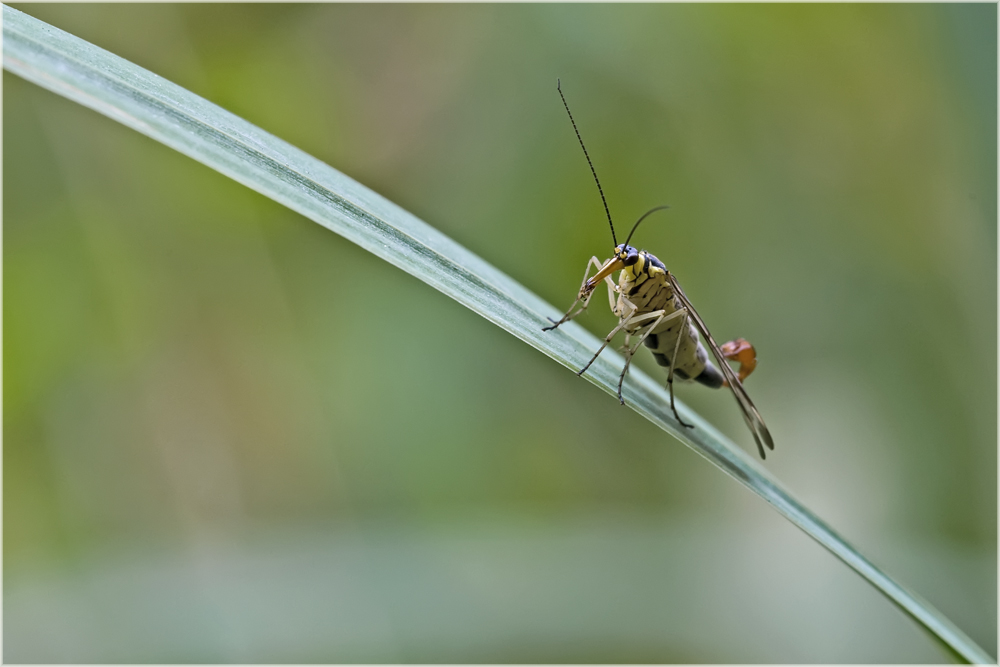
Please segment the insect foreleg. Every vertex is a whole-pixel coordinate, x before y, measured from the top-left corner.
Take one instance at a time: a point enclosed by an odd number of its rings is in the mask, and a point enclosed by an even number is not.
[[[618,292],[618,288],[609,275],[604,278],[607,285],[610,309],[614,312],[616,308],[616,304],[617,300],[615,296]]]
[[[683,314],[683,319],[678,333],[674,351],[670,361],[670,367],[667,380],[670,396],[670,405],[677,421],[683,426],[689,428],[695,428],[692,424],[685,423],[680,417],[676,409],[674,401],[674,396],[673,379],[677,354],[678,354],[681,340],[688,324],[689,315],[686,308],[682,308],[675,312],[675,314]]]
[[[585,275],[576,299],[561,319],[557,321],[550,318],[547,319],[554,324],[541,330],[546,331],[552,330],[564,323],[576,317],[586,309],[593,293],[592,291],[584,295],[584,289],[587,283],[591,266],[596,266],[598,270],[601,268],[602,264],[595,255],[589,261],[585,270]],[[582,299],[583,303],[577,311],[573,312],[577,305]],[[607,279],[610,284],[610,278]]]

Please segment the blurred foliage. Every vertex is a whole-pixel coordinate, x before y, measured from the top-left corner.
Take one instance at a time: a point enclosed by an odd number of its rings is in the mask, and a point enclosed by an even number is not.
[[[284,208],[120,125],[4,73],[4,658],[9,661],[764,661],[938,661],[942,654],[890,604],[710,466],[589,385],[433,290]],[[743,336],[756,343],[761,365],[748,384],[778,443],[767,465],[820,514],[996,654],[997,291],[996,5],[119,5],[15,5],[182,85],[322,159],[415,213],[555,304],[569,305],[588,257],[611,250],[603,209],[554,87],[559,76],[621,229],[655,203],[672,207],[635,238],[675,272],[719,340]],[[694,386],[679,389],[683,400],[752,448],[731,398]],[[351,562],[353,544],[377,586],[355,596],[327,581],[329,565]],[[331,597],[317,608],[307,587],[259,585],[302,564],[301,575]],[[614,321],[598,299],[583,324],[602,335]],[[340,613],[359,624],[354,643],[329,639]],[[253,631],[287,615],[306,630]],[[755,567],[717,555],[747,548]],[[169,585],[177,580],[201,582],[187,598]],[[143,629],[123,640],[121,622]]]

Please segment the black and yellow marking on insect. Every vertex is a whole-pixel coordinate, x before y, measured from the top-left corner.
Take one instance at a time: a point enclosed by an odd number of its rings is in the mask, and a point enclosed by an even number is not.
[[[758,411],[741,384],[757,365],[754,347],[742,337],[718,346],[676,279],[659,259],[647,251],[634,248],[628,244],[640,223],[652,213],[668,207],[658,206],[640,216],[623,244],[618,244],[609,208],[595,170],[558,82],[557,88],[598,188],[611,229],[614,246],[613,256],[603,263],[595,256],[588,262],[583,282],[576,299],[562,318],[543,330],[551,330],[574,318],[586,309],[595,290],[602,281],[607,283],[610,307],[620,322],[606,337],[603,344],[577,375],[583,375],[618,332],[625,331],[625,363],[619,378],[618,397],[623,406],[622,385],[633,355],[642,344],[650,348],[657,363],[666,369],[671,408],[677,421],[684,427],[694,428],[681,419],[674,406],[673,379],[693,380],[711,388],[730,387],[754,437],[761,457],[766,459],[765,448],[774,449],[772,438]],[[717,362],[718,368],[709,359],[698,333],[704,338]],[[729,359],[740,363],[738,374],[728,364]],[[597,268],[597,274],[588,278],[592,265]],[[610,277],[619,271],[617,285]],[[638,336],[638,342],[633,346],[630,340]]]

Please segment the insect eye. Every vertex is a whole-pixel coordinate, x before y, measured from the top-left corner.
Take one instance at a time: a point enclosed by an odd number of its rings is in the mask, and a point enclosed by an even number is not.
[[[639,257],[638,253],[633,250],[633,251],[623,258],[623,263],[627,266],[633,265],[638,261]]]

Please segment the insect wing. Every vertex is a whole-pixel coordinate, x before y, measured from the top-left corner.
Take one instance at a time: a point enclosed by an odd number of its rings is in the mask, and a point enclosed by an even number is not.
[[[706,325],[689,300],[673,274],[668,272],[668,277],[675,293],[689,313],[699,331],[705,339],[717,361],[742,411],[748,426],[753,434],[762,459],[766,458],[765,454],[764,445],[773,450],[774,446],[771,436],[759,413],[723,354],[711,335]]]

